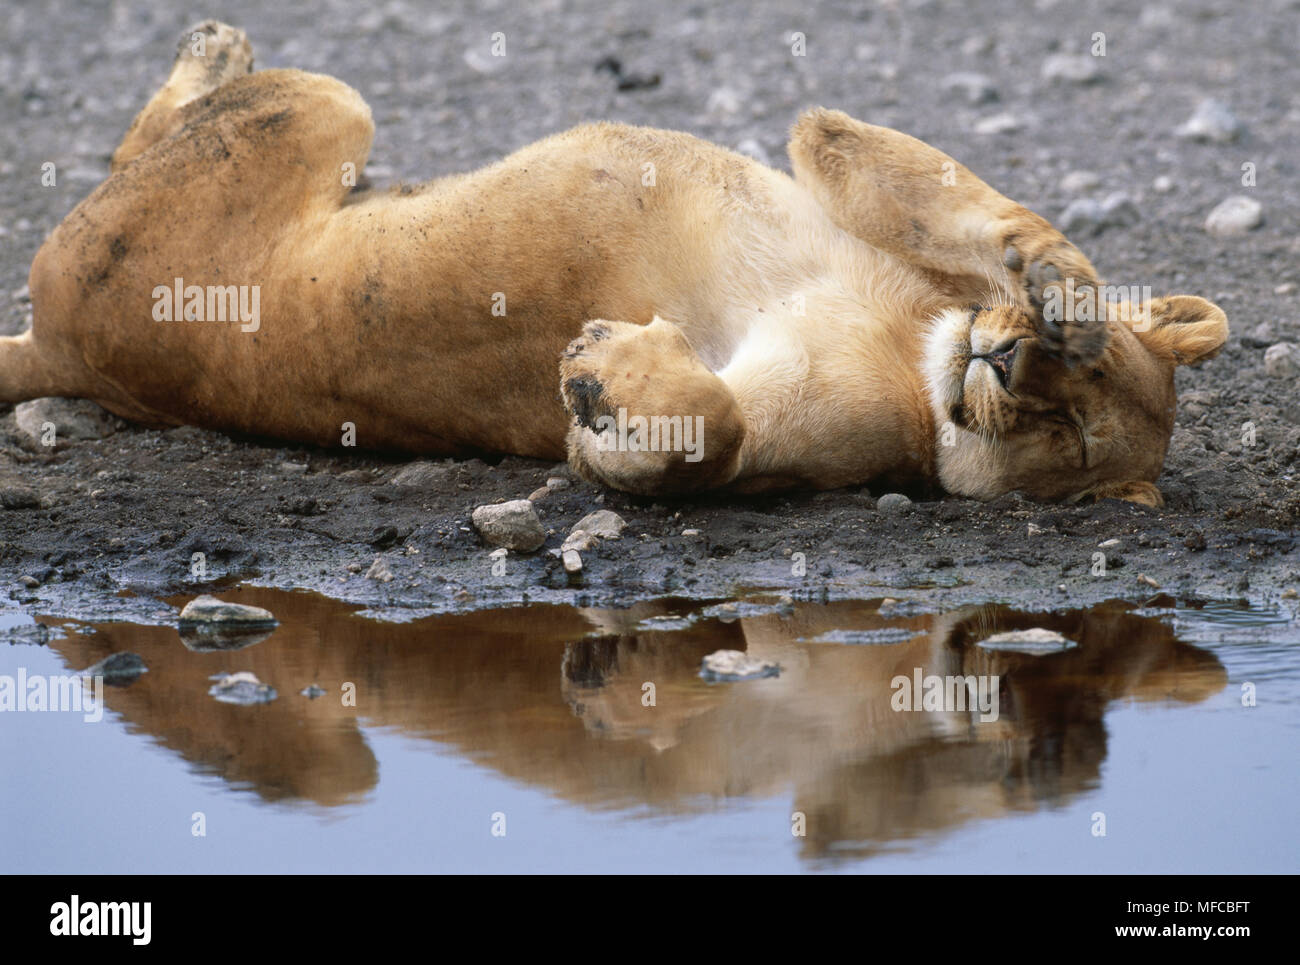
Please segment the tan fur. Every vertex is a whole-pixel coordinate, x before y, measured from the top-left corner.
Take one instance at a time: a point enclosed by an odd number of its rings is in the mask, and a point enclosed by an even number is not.
[[[1047,500],[1113,492],[1155,503],[1154,482],[1173,426],[1173,367],[1212,355],[1227,335],[1223,312],[1196,297],[1159,300],[1153,330],[1135,335],[1123,321],[1044,327],[1042,301],[1060,279],[1097,282],[1088,260],[1043,219],[1007,199],[936,150],[904,135],[819,109],[801,117],[790,143],[795,179],[682,133],[593,123],[543,140],[475,173],[390,192],[348,193],[347,166],[362,172],[374,129],[358,93],[332,78],[285,69],[249,74],[251,53],[241,32],[208,23],[207,57],[223,56],[220,70],[196,65],[185,53],[114,155],[113,174],[57,228],[35,258],[30,278],[35,320],[31,335],[0,340],[0,398],[15,401],[43,393],[90,397],[123,416],[158,423],[189,423],[331,445],[352,422],[358,445],[448,455],[478,448],[548,458],[567,456],[583,476],[635,492],[941,483],[947,490],[986,498],[1016,488]],[[154,322],[152,292],[179,277],[187,284],[259,286],[262,324],[249,333],[225,322]],[[702,455],[606,449],[605,422],[621,411],[630,416],[703,418]],[[1009,336],[1024,337],[1006,390],[976,356]]]

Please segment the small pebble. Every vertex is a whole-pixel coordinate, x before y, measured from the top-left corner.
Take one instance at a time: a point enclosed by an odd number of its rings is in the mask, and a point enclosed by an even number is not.
[[[1082,170],[1069,172],[1061,181],[1062,190],[1070,194],[1082,194],[1093,190],[1099,186],[1101,182],[1100,176],[1091,171]]]
[[[902,513],[911,509],[914,503],[906,495],[895,493],[887,493],[878,498],[876,505],[877,512],[888,515],[894,515]]]
[[[778,676],[780,671],[779,664],[751,656],[741,651],[733,650],[720,650],[703,657],[700,677],[711,682],[737,682]]]
[[[992,635],[978,642],[978,646],[989,650],[1008,651],[1036,655],[1058,652],[1076,647],[1077,643],[1065,637],[1060,633],[1043,628],[1034,628],[1025,630],[1010,631]]]
[[[365,578],[379,582],[387,583],[392,581],[395,578],[387,562],[382,556],[377,556],[368,569],[365,574]]]
[[[1226,104],[1214,99],[1205,99],[1199,103],[1191,118],[1176,130],[1177,137],[1196,141],[1218,143],[1229,143],[1237,139],[1244,129],[1243,125]]]
[[[216,675],[216,681],[208,691],[209,695],[221,702],[239,705],[252,705],[268,703],[276,699],[277,693],[273,688],[262,682],[252,672],[239,672],[231,674]]]
[[[1100,59],[1087,54],[1078,55],[1068,54],[1053,54],[1044,59],[1041,70],[1041,77],[1049,82],[1060,81],[1079,84],[1093,83],[1101,78]]]
[[[618,514],[608,510],[598,510],[582,518],[573,528],[572,532],[585,531],[602,539],[616,539],[620,537],[627,524]]]
[[[1262,205],[1253,199],[1242,195],[1236,195],[1226,199],[1215,207],[1208,216],[1205,223],[1205,231],[1216,237],[1229,237],[1242,235],[1260,225],[1262,218]]]
[[[1005,112],[979,120],[974,126],[975,133],[983,135],[992,135],[1015,132],[1021,130],[1024,126],[1023,122],[1013,115]]]
[[[1278,343],[1271,346],[1265,351],[1264,360],[1266,374],[1273,378],[1293,378],[1300,374],[1300,352],[1293,343]]]

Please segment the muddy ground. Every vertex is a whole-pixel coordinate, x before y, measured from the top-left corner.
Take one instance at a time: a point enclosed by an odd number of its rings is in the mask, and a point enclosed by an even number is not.
[[[466,170],[573,123],[603,118],[682,129],[785,166],[784,134],[800,108],[821,103],[919,136],[953,155],[1004,192],[1052,219],[1076,199],[1126,193],[1140,216],[1076,239],[1109,281],[1206,296],[1226,309],[1234,334],[1218,360],[1178,374],[1181,412],[1161,481],[1168,505],[1159,512],[1113,502],[1073,507],[1035,505],[1012,494],[987,504],[920,493],[911,511],[884,516],[867,490],[650,502],[574,481],[536,503],[551,536],[538,554],[509,556],[500,575],[469,525],[474,505],[527,496],[564,469],[526,459],[435,461],[414,486],[393,481],[410,459],[388,454],[313,450],[188,428],[161,431],[128,425],[108,437],[41,448],[17,429],[9,406],[0,412],[0,578],[9,605],[79,616],[166,616],[159,595],[196,586],[193,554],[204,553],[207,579],[307,588],[381,608],[421,612],[540,600],[612,603],[657,595],[726,597],[751,586],[810,596],[896,596],[928,608],[990,598],[1032,607],[1077,606],[1109,597],[1245,598],[1296,606],[1300,394],[1285,365],[1268,375],[1264,350],[1299,338],[1300,58],[1300,3],[1211,0],[1155,6],[1080,2],[713,3],[658,5],[625,0],[584,4],[228,3],[176,13],[145,2],[0,4],[0,119],[6,133],[0,180],[0,332],[20,332],[30,321],[26,271],[43,237],[106,174],[108,153],[166,72],[179,29],[206,15],[247,29],[261,66],[295,66],[331,72],[358,88],[372,105],[378,129],[369,175],[379,185]],[[577,519],[597,508],[615,509],[629,524],[624,537],[585,554],[585,573],[572,581],[552,553]],[[1243,128],[1226,143],[1183,140],[1175,132],[1205,97],[1224,101]],[[1204,229],[1208,212],[1228,196],[1245,194],[1263,205],[1263,225],[1239,237],[1215,238]],[[1091,80],[1043,77],[1052,54],[1088,54],[1100,32],[1107,46]],[[380,555],[395,577],[382,583],[364,575]],[[491,35],[505,33],[508,57],[490,58]],[[963,71],[984,74],[988,84],[947,80]],[[56,164],[57,184],[41,185],[43,163]],[[805,56],[792,54],[793,31],[804,34]]]

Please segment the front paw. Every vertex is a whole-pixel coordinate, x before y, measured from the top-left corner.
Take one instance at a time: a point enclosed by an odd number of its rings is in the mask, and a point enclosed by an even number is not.
[[[561,360],[561,396],[566,409],[577,426],[597,431],[597,420],[616,411],[601,369],[607,353],[597,344],[608,339],[614,324],[603,320],[587,322],[584,328],[583,335],[573,340],[566,349]]]
[[[1033,246],[1013,241],[1005,247],[1003,265],[1018,281],[1023,306],[1034,319],[1042,347],[1070,367],[1093,362],[1101,355],[1109,336],[1106,320],[1106,306],[1100,299],[1099,284],[1094,270],[1086,258],[1063,237],[1040,246],[1034,257],[1027,257],[1024,248]]]
[[[1107,305],[1100,299],[1099,288],[1095,285],[1077,287],[1067,282],[1048,283],[1044,288],[1044,300],[1036,316],[1040,346],[1051,355],[1059,359],[1069,368],[1091,364],[1101,356],[1110,336],[1106,319]]]

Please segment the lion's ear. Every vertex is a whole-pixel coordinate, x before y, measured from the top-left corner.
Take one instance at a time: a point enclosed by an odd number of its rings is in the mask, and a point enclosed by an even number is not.
[[[1146,306],[1146,313],[1141,313],[1129,323],[1137,336],[1150,351],[1179,365],[1200,363],[1216,356],[1227,340],[1228,326],[1226,315],[1219,307],[1200,297],[1184,295],[1150,299]]]
[[[1089,492],[1097,501],[1109,498],[1124,500],[1159,509],[1165,504],[1160,490],[1152,483],[1141,479],[1132,481],[1113,483],[1102,483]]]
[[[796,173],[801,168],[810,168],[829,180],[834,181],[843,177],[862,148],[861,123],[842,111],[815,107],[802,113],[791,131],[789,151]]]

